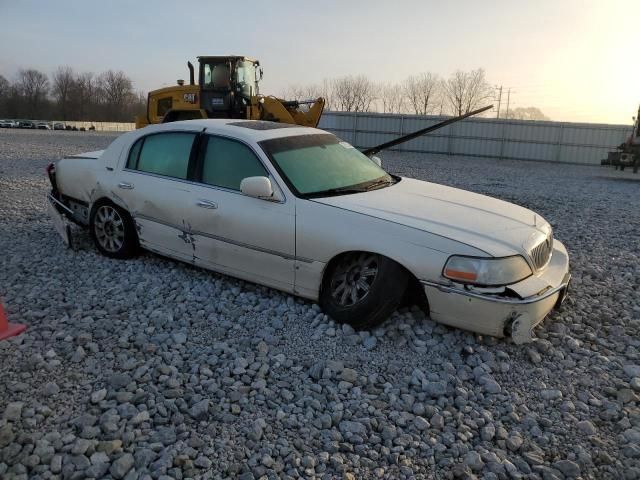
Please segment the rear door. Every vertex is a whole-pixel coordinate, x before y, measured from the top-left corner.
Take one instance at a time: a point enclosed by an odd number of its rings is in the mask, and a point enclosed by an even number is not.
[[[185,131],[171,131],[151,134],[141,138],[130,148],[126,164],[120,173],[115,194],[121,200],[135,221],[141,246],[150,250],[187,261],[194,262],[194,249],[192,239],[188,232],[191,220],[190,212],[196,208],[192,207],[189,177],[193,168],[194,147],[199,132]]]
[[[197,239],[197,251],[205,266],[246,279],[287,291],[293,291],[295,254],[295,203],[293,198],[286,199],[258,154],[249,145],[228,137],[205,134],[202,139],[195,172],[192,203],[197,207],[193,217],[192,227]],[[277,200],[265,200],[246,196],[240,192],[240,180],[252,176],[268,176],[278,191]]]

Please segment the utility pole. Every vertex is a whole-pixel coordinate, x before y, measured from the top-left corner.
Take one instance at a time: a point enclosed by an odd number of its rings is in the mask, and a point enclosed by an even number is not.
[[[510,96],[510,92],[511,88],[509,88],[508,91],[507,103],[506,114],[506,115],[508,119],[509,112]]]
[[[498,102],[497,110],[497,114],[496,118],[499,119],[500,117],[500,111],[501,103],[502,91],[503,87],[502,84],[499,88],[499,93],[497,102]],[[498,88],[497,85],[496,88]]]

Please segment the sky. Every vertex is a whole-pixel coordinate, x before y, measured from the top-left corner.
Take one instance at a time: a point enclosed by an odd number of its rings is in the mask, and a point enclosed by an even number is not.
[[[124,70],[132,79],[136,88],[145,91],[173,84],[179,78],[188,79],[187,60],[195,62],[198,55],[240,54],[259,59],[265,72],[260,93],[280,95],[288,86],[310,84],[341,76],[363,74],[377,82],[398,82],[418,72],[435,72],[446,78],[454,71],[484,68],[491,84],[503,87],[503,103],[510,88],[510,108],[538,106],[551,120],[624,124],[630,124],[640,102],[640,37],[638,0],[449,0],[360,0],[296,0],[190,1],[58,0],[0,0],[0,74],[12,80],[20,68],[36,68],[50,74],[60,65],[68,65],[79,71]]]

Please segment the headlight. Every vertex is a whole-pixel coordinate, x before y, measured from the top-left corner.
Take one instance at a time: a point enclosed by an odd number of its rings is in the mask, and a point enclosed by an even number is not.
[[[517,255],[515,256],[500,258],[482,258],[459,256],[451,256],[447,261],[443,270],[443,276],[449,279],[462,283],[486,286],[499,286],[515,283],[528,277],[532,274],[532,270],[526,261],[522,256]]]

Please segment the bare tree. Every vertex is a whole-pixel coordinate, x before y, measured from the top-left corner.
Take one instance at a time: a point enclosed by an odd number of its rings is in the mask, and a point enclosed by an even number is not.
[[[131,79],[122,71],[117,71],[109,70],[100,75],[98,82],[102,102],[104,106],[104,112],[107,117],[117,120],[126,120],[125,106],[132,101],[133,93],[133,87]]]
[[[54,72],[52,77],[53,81],[52,90],[53,95],[57,102],[57,106],[63,120],[67,120],[71,118],[70,113],[72,101],[72,95],[75,88],[75,75],[73,69],[68,66],[61,66]]]
[[[10,85],[9,82],[4,76],[0,75],[0,99],[6,98],[8,96],[9,92]]]
[[[19,70],[17,86],[19,90],[19,94],[24,98],[25,107],[25,113],[29,116],[34,118],[41,116],[45,113],[45,109],[47,105],[47,101],[46,97],[49,84],[47,76],[43,73],[35,69]]]
[[[483,69],[479,69],[468,72],[456,71],[443,85],[444,94],[449,107],[450,113],[454,115],[461,115],[469,112],[479,107],[486,101],[493,97],[493,90],[491,86],[487,81],[485,77],[485,73]]]
[[[440,103],[441,89],[441,81],[439,75],[428,72],[424,72],[407,78],[403,83],[403,88],[404,94],[411,109],[416,115],[424,115],[436,113]]]
[[[74,84],[75,85],[74,94],[77,106],[77,116],[79,120],[84,120],[96,116],[97,93],[98,89],[96,78],[92,72],[84,72],[76,76]]]
[[[403,94],[403,90],[400,85],[392,83],[383,83],[378,86],[379,96],[379,107],[382,111],[382,113],[402,113],[405,108],[405,99]]]
[[[535,107],[518,107],[511,110],[506,114],[504,118],[512,119],[525,120],[531,120],[548,121],[551,119],[545,115],[539,108]]]
[[[332,90],[335,104],[334,106],[343,111],[366,112],[370,110],[372,104],[375,99],[375,86],[368,78],[363,75],[357,76],[347,76],[335,79],[332,83]]]

